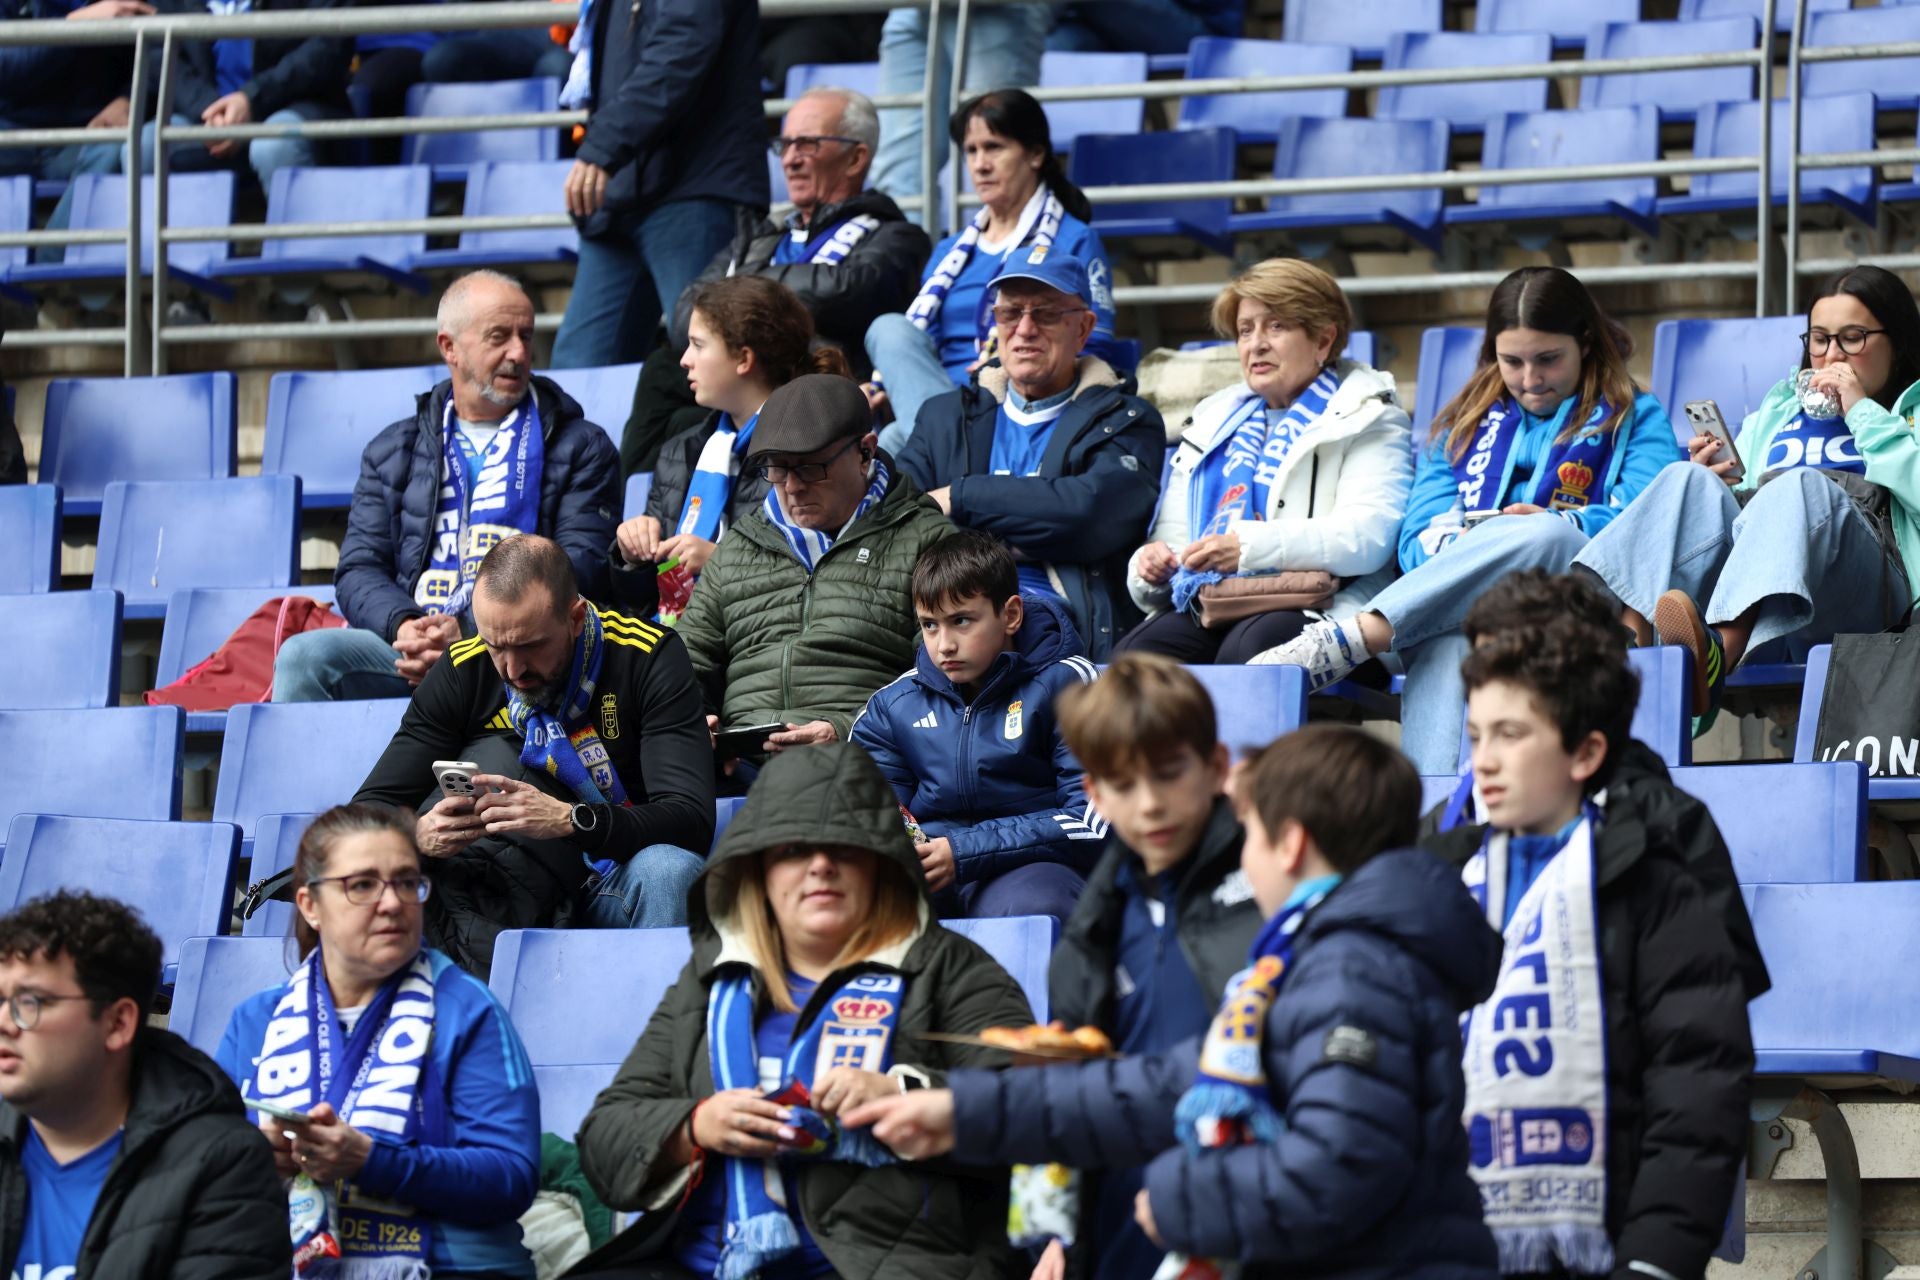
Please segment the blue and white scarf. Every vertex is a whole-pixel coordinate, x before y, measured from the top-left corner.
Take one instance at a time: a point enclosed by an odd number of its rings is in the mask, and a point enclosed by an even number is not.
[[[416,585],[414,601],[431,614],[461,614],[468,607],[479,564],[493,545],[515,534],[533,532],[537,528],[544,456],[544,442],[536,395],[530,390],[518,407],[504,419],[489,443],[471,488],[463,449],[467,448],[456,418],[453,396],[446,398],[442,429],[442,476],[429,563]]]
[[[906,312],[908,320],[924,333],[931,330],[957,278],[969,263],[990,220],[990,211],[982,207],[924,283]],[[1056,195],[1043,187],[1037,208],[1031,200],[1010,240],[1006,253],[1030,241],[1035,248],[1049,248],[1054,242],[1065,214],[1064,206]],[[980,341],[987,339],[989,329],[986,318],[994,291],[989,289],[983,292],[981,319],[977,325]]]
[[[814,996],[818,1011],[813,1022],[795,1035],[785,1063],[780,1087],[768,1096],[791,1108],[790,1124],[802,1134],[782,1155],[878,1167],[897,1161],[893,1154],[863,1131],[848,1131],[810,1107],[814,1079],[839,1066],[883,1074],[891,1066],[893,1042],[906,980],[897,973],[867,972],[846,980],[831,997]],[[776,1198],[783,1183],[776,1160],[754,1161],[720,1157],[719,1172],[726,1180],[727,1221],[717,1280],[747,1280],[800,1245],[790,1208]],[[754,975],[739,965],[714,982],[708,1003],[708,1041],[710,1065],[716,1091],[761,1088],[756,1040]]]
[[[1605,431],[1598,428],[1612,417],[1612,408],[1603,397],[1585,423],[1589,429],[1553,443],[1537,473],[1531,502],[1552,511],[1576,510],[1604,500],[1612,456],[1624,430]],[[1491,405],[1461,458],[1451,461],[1464,514],[1501,509],[1504,485],[1510,453],[1526,419],[1513,399],[1503,396]]]
[[[1300,436],[1322,417],[1341,383],[1331,365],[1322,370],[1270,427],[1268,409],[1260,396],[1250,393],[1228,416],[1205,455],[1196,464],[1189,487],[1188,527],[1192,538],[1226,533],[1242,520],[1263,521],[1274,483]],[[1213,570],[1195,570],[1177,567],[1171,585],[1174,609],[1185,612],[1203,588],[1228,576]]]
[[[518,689],[507,685],[507,714],[515,730],[523,735],[522,763],[545,771],[570,789],[581,803],[626,805],[629,801],[594,725],[594,698],[605,654],[604,626],[597,608],[589,602],[581,634],[577,637],[568,676],[568,686],[558,715],[525,699]]]
[[[573,58],[567,76],[558,98],[559,107],[570,110],[587,108],[592,105],[593,45],[594,10],[597,0],[580,0],[575,28],[567,47]]]
[[[418,1141],[426,1107],[440,1108],[435,1082],[422,1083],[436,1018],[431,956],[424,949],[384,983],[346,1036],[324,974],[322,944],[312,950],[289,980],[266,1028],[261,1055],[255,1062],[250,1092],[261,1100],[304,1111],[325,1100],[345,1123],[379,1140],[405,1144]],[[297,1274],[317,1280],[426,1280],[432,1221],[410,1207],[369,1198],[348,1182],[321,1189],[302,1174],[290,1192],[290,1217],[297,1247],[305,1238],[324,1244],[329,1233],[338,1249],[318,1248]],[[327,1212],[317,1225],[311,1211],[294,1216],[295,1209],[307,1209],[322,1198]]]
[[[1470,1173],[1481,1190],[1484,1216],[1497,1241],[1502,1275],[1568,1272],[1602,1277],[1614,1270],[1614,1251],[1606,1229],[1608,1110],[1603,982],[1595,882],[1595,842],[1601,814],[1589,804],[1578,827],[1521,899],[1506,927],[1499,977],[1488,1000],[1465,1015],[1463,1030]],[[1463,881],[1498,929],[1507,899],[1508,836],[1493,830],[1463,869]]]
[[[736,426],[729,414],[721,413],[714,430],[702,446],[689,487],[688,495],[675,531],[676,535],[691,534],[716,543],[723,533],[735,483],[759,416],[758,411],[742,426]]]
[[[881,225],[880,219],[869,215],[858,215],[841,222],[829,235],[822,237],[807,260],[812,265],[837,266],[874,230]],[[806,228],[796,226],[789,232],[792,239],[804,244],[809,236]]]
[[[836,533],[831,535],[799,526],[787,516],[779,500],[780,486],[769,487],[763,506],[764,515],[784,537],[790,550],[809,574],[813,573],[819,560],[832,548],[838,538],[884,497],[890,481],[890,473],[884,461],[876,456],[870,465],[870,485],[850,520]]]

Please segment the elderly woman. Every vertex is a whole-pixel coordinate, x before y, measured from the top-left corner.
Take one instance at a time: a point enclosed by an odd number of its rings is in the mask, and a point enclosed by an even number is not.
[[[388,1280],[395,1277],[534,1277],[535,1269],[516,1222],[537,1191],[539,1160],[538,1096],[524,1047],[484,984],[422,944],[422,906],[430,890],[414,840],[414,815],[384,806],[355,803],[317,816],[300,841],[294,869],[296,942],[302,959],[286,985],[249,998],[232,1016],[217,1056],[255,1111],[290,1187],[290,1220],[297,1259],[339,1257],[341,1280]]]
[[[1283,571],[1325,571],[1337,589],[1322,609],[1357,610],[1392,578],[1396,539],[1414,473],[1409,422],[1390,375],[1342,357],[1353,324],[1347,300],[1332,276],[1305,261],[1270,258],[1230,282],[1212,304],[1213,330],[1236,343],[1244,380],[1200,402],[1181,437],[1149,541],[1130,560],[1128,586],[1137,604],[1152,616],[1123,639],[1118,649],[1157,653],[1190,663],[1240,663],[1299,634],[1315,614],[1302,608],[1280,607],[1207,626],[1200,619],[1202,586]]]
[[[891,789],[862,750],[836,742],[778,754],[761,773],[690,897],[693,956],[655,1013],[613,1084],[601,1094],[578,1134],[582,1167],[595,1190],[611,1208],[643,1211],[642,1219],[575,1272],[630,1277],[870,1277],[874,1280],[990,1280],[1008,1266],[1006,1180],[899,1162],[865,1135],[842,1131],[833,1118],[866,1100],[940,1082],[952,1066],[991,1065],[992,1052],[925,1038],[928,1032],[963,1034],[1031,1021],[1028,1004],[1010,976],[974,943],[932,923],[923,876]]]

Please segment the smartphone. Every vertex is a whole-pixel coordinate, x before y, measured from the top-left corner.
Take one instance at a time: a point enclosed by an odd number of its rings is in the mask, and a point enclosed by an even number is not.
[[[1463,515],[1463,525],[1471,527],[1502,514],[1499,509],[1468,512]]]
[[[788,726],[783,722],[771,722],[757,725],[737,726],[721,730],[716,734],[714,747],[716,756],[721,759],[734,759],[759,753],[766,739],[773,734],[785,731]]]
[[[1710,466],[1725,462],[1733,463],[1727,478],[1737,480],[1744,476],[1744,470],[1732,437],[1716,402],[1712,400],[1687,402],[1684,406],[1685,417],[1698,434],[1710,435],[1719,442],[1720,448],[1710,461]]]
[[[245,1098],[244,1103],[247,1108],[261,1114],[286,1122],[301,1124],[311,1123],[311,1117],[305,1113],[274,1103],[252,1098]]]
[[[475,762],[439,760],[432,763],[432,771],[444,795],[448,798],[475,798],[479,793],[479,789],[472,780],[474,774],[479,773],[479,767]]]

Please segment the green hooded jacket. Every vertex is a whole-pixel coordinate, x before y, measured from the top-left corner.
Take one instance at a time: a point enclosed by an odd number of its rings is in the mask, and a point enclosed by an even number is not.
[[[608,1206],[645,1216],[588,1261],[597,1270],[668,1252],[674,1222],[691,1186],[692,1167],[662,1167],[661,1154],[701,1100],[714,1093],[706,1022],[711,985],[720,969],[744,964],[755,971],[756,993],[766,998],[751,951],[731,916],[740,877],[760,874],[760,853],[779,845],[848,846],[876,854],[879,875],[906,876],[920,904],[920,923],[909,937],[824,979],[800,1013],[797,1029],[808,1026],[844,980],[863,971],[897,971],[907,980],[888,1072],[906,1083],[938,1087],[952,1068],[1005,1065],[998,1051],[919,1039],[922,1032],[962,1034],[1033,1021],[1029,1004],[1012,977],[979,946],[933,922],[922,873],[891,789],[861,748],[844,742],[783,751],[762,771],[689,896],[693,956],[660,1005],[611,1085],[600,1094],[577,1136],[581,1163],[589,1182]],[[796,1162],[799,1211],[818,1246],[843,1280],[999,1280],[1009,1266],[1006,1171],[933,1162],[901,1163],[874,1169],[818,1160]],[[702,1176],[721,1176],[714,1164]]]

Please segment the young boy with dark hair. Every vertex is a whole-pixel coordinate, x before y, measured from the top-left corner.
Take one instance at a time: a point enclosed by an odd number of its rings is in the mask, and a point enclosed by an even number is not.
[[[948,1087],[870,1103],[847,1117],[905,1156],[921,1158],[951,1150],[958,1159],[981,1162],[1056,1160],[1081,1168],[1146,1163],[1134,1216],[1148,1239],[1187,1258],[1237,1261],[1246,1280],[1307,1274],[1323,1280],[1387,1277],[1491,1280],[1496,1256],[1467,1167],[1458,1018],[1492,987],[1499,943],[1451,870],[1411,845],[1418,827],[1419,779],[1398,751],[1354,728],[1316,725],[1281,738],[1245,764],[1234,785],[1246,832],[1240,860],[1264,923],[1205,1035],[1164,1054],[1065,1067],[951,1074]]]
[[[1472,649],[1463,664],[1473,771],[1448,813],[1463,809],[1471,786],[1486,825],[1453,825],[1428,843],[1463,875],[1490,923],[1504,930],[1504,954],[1494,995],[1471,1015],[1466,1034],[1467,1122],[1474,1169],[1506,1276],[1640,1276],[1678,1280],[1702,1275],[1721,1234],[1745,1149],[1753,1055],[1745,1005],[1769,985],[1723,844],[1704,806],[1674,788],[1657,756],[1628,736],[1638,690],[1616,614],[1582,581],[1535,572],[1515,575],[1483,595],[1465,622]]]
[[[1105,824],[1088,806],[1079,768],[1060,734],[1054,709],[1058,696],[1096,675],[1061,604],[1050,597],[1021,595],[1013,555],[988,534],[963,530],[928,546],[914,566],[912,593],[923,641],[914,669],[875,693],[854,723],[851,739],[870,754],[926,837],[915,845],[941,915],[968,918],[1044,915],[1063,923],[1072,911],[1104,838]]]

